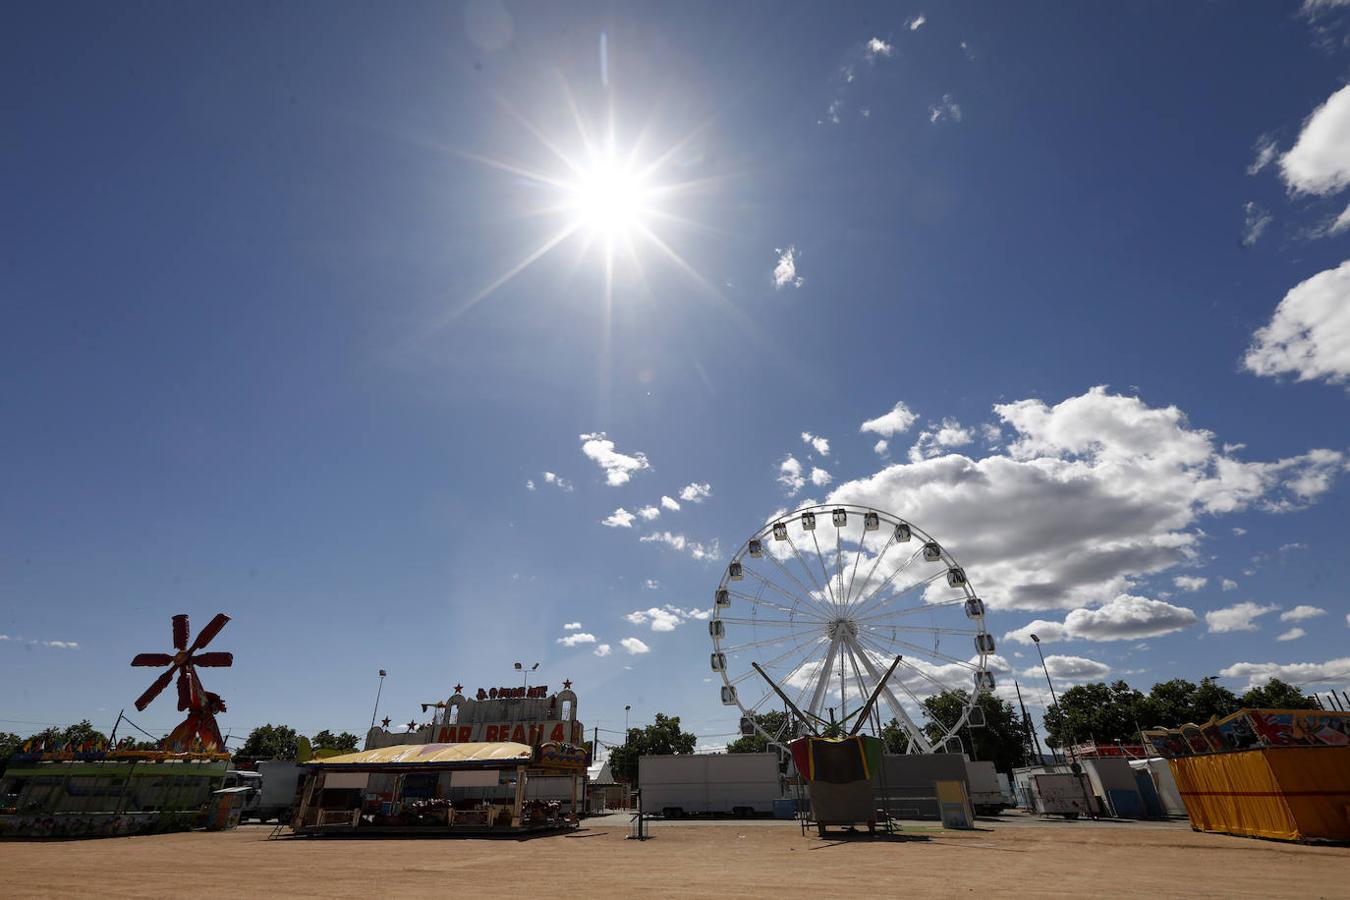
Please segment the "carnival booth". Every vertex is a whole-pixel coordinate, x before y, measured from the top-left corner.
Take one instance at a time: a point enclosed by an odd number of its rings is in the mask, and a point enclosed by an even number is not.
[[[1159,754],[1167,759],[1193,827],[1197,830],[1287,840],[1350,841],[1350,713],[1315,710],[1244,710],[1206,724],[1143,733]]]

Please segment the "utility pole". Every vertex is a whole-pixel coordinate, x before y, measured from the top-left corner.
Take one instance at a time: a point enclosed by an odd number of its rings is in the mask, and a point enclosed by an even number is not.
[[[379,678],[379,685],[377,689],[377,694],[371,720],[370,727],[372,730],[375,726],[375,722],[378,711],[378,706],[382,692],[382,685],[387,673],[384,669],[378,670]]]
[[[1038,766],[1043,764],[1043,753],[1034,723],[1028,715],[1020,690],[1020,684],[1015,680],[1015,687],[1024,721],[1029,731],[1028,750],[1033,749],[1033,741],[1036,758],[1035,762]]]
[[[1064,719],[1062,709],[1059,704],[1055,690],[1046,665],[1043,653],[1041,649],[1039,636],[1032,634],[1030,636],[1037,649],[1045,676],[1052,695],[1054,705],[1062,720]],[[1060,753],[1060,759],[1065,759],[1064,754]],[[1054,756],[1054,748],[1052,748],[1052,759]],[[1067,725],[1067,721],[1063,721],[1062,724]],[[1067,739],[1068,735],[1063,736]]]

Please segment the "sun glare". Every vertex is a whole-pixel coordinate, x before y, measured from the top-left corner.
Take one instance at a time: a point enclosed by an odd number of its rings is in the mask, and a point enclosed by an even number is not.
[[[578,179],[571,189],[571,206],[578,224],[588,229],[594,235],[608,239],[621,239],[629,237],[634,229],[642,225],[652,199],[652,187],[641,176],[628,170],[620,161],[611,156],[601,159]]]

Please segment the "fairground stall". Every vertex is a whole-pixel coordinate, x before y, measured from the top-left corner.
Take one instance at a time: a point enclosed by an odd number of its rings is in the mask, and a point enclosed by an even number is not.
[[[587,757],[583,747],[546,741],[537,746],[509,742],[485,742],[402,744],[315,760],[305,764],[307,770],[293,827],[297,834],[353,833],[439,833],[446,834],[517,833],[575,827]],[[528,787],[532,778],[566,779],[571,786],[568,800],[528,798]]]
[[[1245,709],[1202,725],[1189,724],[1177,729],[1145,731],[1143,735],[1157,753],[1167,759],[1193,827],[1198,830],[1286,840],[1350,841],[1350,713],[1318,710]]]

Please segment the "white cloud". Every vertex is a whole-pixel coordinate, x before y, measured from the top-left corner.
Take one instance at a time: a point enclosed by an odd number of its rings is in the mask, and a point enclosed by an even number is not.
[[[1185,591],[1192,592],[1198,591],[1206,586],[1208,582],[1208,578],[1199,576],[1178,576],[1173,579],[1174,585],[1178,588]]]
[[[944,450],[967,445],[974,441],[974,433],[972,429],[964,428],[955,419],[945,418],[940,425],[931,425],[918,435],[915,444],[908,450],[911,463],[941,455]]]
[[[1244,359],[1245,367],[1258,375],[1273,376],[1293,372],[1299,381],[1322,379],[1338,385],[1350,379],[1350,260],[1333,269],[1324,270],[1292,288],[1277,306],[1270,322],[1256,331]]]
[[[962,110],[960,105],[956,103],[951,94],[944,94],[940,102],[929,106],[929,117],[930,123],[936,123],[942,121],[960,122],[962,118]]]
[[[614,442],[608,439],[604,431],[580,435],[583,454],[597,463],[605,473],[607,483],[611,486],[620,486],[629,482],[634,473],[650,467],[646,455],[641,452],[628,455],[616,451]]]
[[[1279,153],[1277,143],[1268,135],[1263,135],[1257,139],[1254,146],[1255,156],[1252,163],[1247,167],[1247,174],[1256,175],[1277,159]]]
[[[794,245],[790,245],[785,249],[775,249],[779,256],[773,271],[773,281],[776,289],[787,287],[800,288],[804,283],[804,278],[797,274],[797,253]],[[834,122],[838,123],[837,110],[832,107],[831,114]]]
[[[637,655],[649,653],[650,649],[648,645],[636,637],[629,637],[621,640],[620,643],[624,650],[631,655]]]
[[[799,492],[804,485],[806,480],[802,473],[802,465],[794,456],[788,455],[779,466],[780,473],[777,479],[778,483],[782,486],[788,496],[793,496]]]
[[[648,505],[637,510],[637,515],[645,521],[650,521],[654,520],[660,516],[660,511],[656,506]]]
[[[573,485],[570,481],[552,472],[546,471],[541,474],[544,482],[552,485],[565,492],[571,492],[575,489]]]
[[[873,37],[866,42],[864,52],[864,58],[869,62],[873,62],[878,58],[889,58],[893,57],[895,52],[893,45],[885,41],[878,37]]]
[[[888,438],[908,430],[918,418],[907,406],[904,402],[897,402],[889,412],[875,418],[864,421],[860,427],[859,432],[871,432]]]
[[[1210,633],[1225,633],[1241,631],[1255,631],[1258,627],[1253,620],[1258,617],[1280,609],[1277,605],[1260,605],[1250,601],[1245,601],[1229,607],[1213,610],[1205,613],[1205,617]]]
[[[1317,236],[1326,236],[1339,234],[1350,228],[1350,204],[1337,215],[1337,216],[1326,224],[1317,234]]]
[[[1306,631],[1300,627],[1294,627],[1276,637],[1276,640],[1282,642],[1295,640],[1306,636]]]
[[[803,431],[801,437],[804,443],[810,446],[818,453],[823,456],[828,456],[830,452],[830,445],[828,439]]]
[[[594,635],[587,632],[577,632],[557,639],[556,643],[560,644],[566,647],[574,647],[581,644],[595,643],[597,639]]]
[[[601,524],[610,527],[615,527],[630,528],[636,516],[621,507],[615,510],[611,515],[602,520]]]
[[[1051,406],[1040,400],[1022,400],[993,407],[1010,439],[1004,448],[977,460],[957,454],[886,466],[867,477],[837,485],[826,500],[899,511],[952,548],[992,608],[1088,608],[1129,593],[1135,581],[1196,560],[1204,536],[1199,527],[1205,518],[1257,509],[1274,511],[1298,508],[1317,499],[1309,474],[1329,480],[1344,469],[1345,454],[1324,449],[1272,462],[1248,462],[1218,453],[1214,434],[1191,426],[1177,407],[1150,407],[1137,397],[1114,395],[1099,387]]]
[[[663,543],[680,552],[686,552],[693,558],[697,560],[717,560],[720,555],[720,549],[719,542],[715,539],[709,544],[704,544],[687,539],[683,534],[673,534],[668,531],[650,533],[640,538],[640,542],[650,542]]]
[[[885,439],[880,439],[874,444],[873,449],[876,454],[883,458],[887,458],[889,455],[889,442]]]
[[[20,643],[30,646],[39,646],[57,649],[79,649],[79,643],[73,641],[53,640],[43,640],[29,639],[18,636],[11,636],[7,634],[0,634],[0,641]]]
[[[810,474],[811,483],[816,486],[825,486],[829,484],[833,481],[833,476],[827,471],[818,467],[813,467]]]
[[[1038,619],[1021,628],[1005,633],[1005,638],[1025,644],[1033,643],[1030,636],[1034,633],[1044,642],[1077,639],[1096,641],[1132,640],[1160,636],[1178,631],[1197,623],[1198,618],[1192,609],[1140,596],[1121,594],[1099,607],[1074,609],[1069,612],[1062,623]]]
[[[1104,679],[1111,671],[1111,667],[1105,663],[1083,657],[1062,655],[1045,656],[1045,666],[1053,678],[1071,681],[1092,681]],[[1045,674],[1038,665],[1023,671],[1023,677],[1030,678],[1040,677]]]
[[[1293,148],[1281,157],[1279,162],[1282,178],[1292,192],[1325,195],[1336,193],[1350,183],[1350,154],[1345,151],[1350,145],[1350,86],[1345,86],[1335,92],[1305,120],[1302,130]]]
[[[1282,613],[1279,617],[1281,621],[1289,621],[1298,622],[1325,615],[1327,610],[1312,605],[1300,604]]]
[[[924,14],[921,13],[905,22],[907,28],[911,31],[916,31],[926,23],[926,18]]]
[[[667,495],[663,495],[661,498],[661,506],[666,509],[672,511],[679,511],[681,508],[680,504],[674,499]]]
[[[1243,206],[1244,214],[1242,245],[1247,246],[1252,246],[1256,243],[1273,220],[1273,216],[1269,212],[1253,201],[1249,201]]]
[[[1350,656],[1318,663],[1289,663],[1285,664],[1270,662],[1261,663],[1241,662],[1220,670],[1220,675],[1227,678],[1248,678],[1247,687],[1263,686],[1274,677],[1295,685],[1303,685],[1315,682],[1323,682],[1323,689],[1350,684]]]
[[[660,582],[655,579],[647,579],[644,583],[644,589],[652,590],[656,590],[660,588]]]
[[[536,491],[536,486],[533,480],[531,479],[525,482],[527,489],[531,491]]]
[[[636,625],[650,624],[651,631],[662,632],[674,631],[681,623],[694,619],[702,620],[708,618],[709,614],[706,610],[684,609],[668,604],[662,607],[653,607],[646,610],[636,610],[622,617],[630,623]]]
[[[691,483],[680,491],[679,498],[687,502],[700,503],[711,495],[711,489],[710,484],[706,483],[701,484],[697,483]]]
[[[974,50],[967,41],[961,41],[959,45],[960,48],[969,60],[973,60],[976,58]]]
[[[611,645],[606,643],[602,643],[593,649],[593,655],[600,657],[605,657],[611,654]]]
[[[1231,530],[1234,535],[1239,537],[1244,535],[1247,533],[1247,529],[1240,527],[1233,527]],[[1240,447],[1244,445],[1235,445]],[[1226,444],[1225,447],[1231,446]]]
[[[566,631],[570,631],[579,630],[582,628],[582,624],[579,622],[573,622],[564,624],[563,629]]]
[[[1221,582],[1221,589],[1226,592],[1238,589],[1238,583],[1234,580],[1225,577]]]

